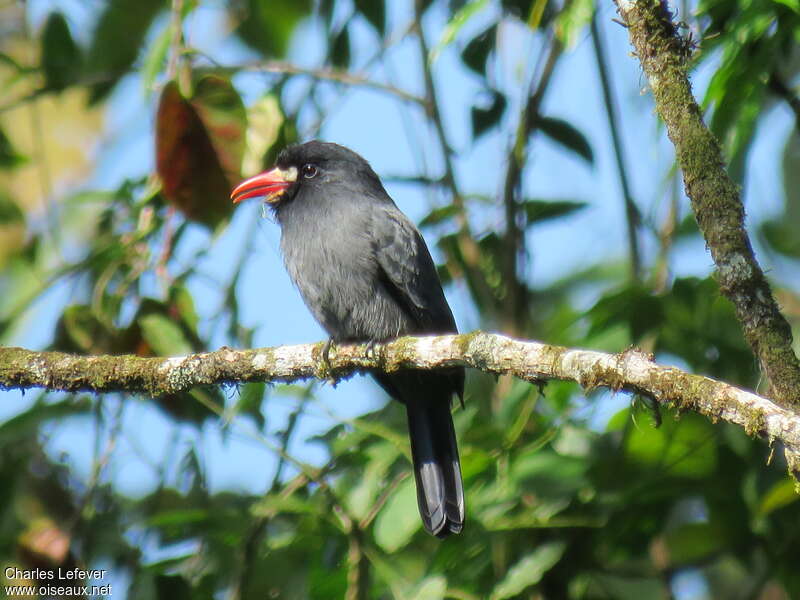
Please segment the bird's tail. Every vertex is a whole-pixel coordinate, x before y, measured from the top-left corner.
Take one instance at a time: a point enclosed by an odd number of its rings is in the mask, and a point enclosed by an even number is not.
[[[441,538],[461,532],[464,522],[464,497],[459,458],[449,401],[434,401],[424,398],[406,402],[410,438],[419,509],[425,528],[432,534]]]

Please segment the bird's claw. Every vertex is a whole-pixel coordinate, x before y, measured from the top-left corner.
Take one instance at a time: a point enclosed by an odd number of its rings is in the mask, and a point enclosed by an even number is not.
[[[380,345],[379,341],[373,340],[369,340],[366,345],[365,356],[368,360],[372,360],[376,358]]]
[[[335,354],[335,348],[336,344],[333,338],[328,338],[324,344],[321,351],[321,357],[324,364],[327,370],[331,370],[330,355],[331,349],[333,348]]]

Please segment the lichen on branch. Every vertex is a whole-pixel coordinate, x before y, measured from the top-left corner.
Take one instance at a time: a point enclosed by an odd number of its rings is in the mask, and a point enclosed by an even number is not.
[[[785,407],[800,408],[800,363],[793,350],[791,328],[779,309],[763,271],[756,260],[744,223],[744,210],[738,188],[725,171],[723,154],[717,139],[704,123],[701,111],[693,96],[687,73],[692,44],[679,34],[666,2],[657,0],[617,1],[618,10],[629,32],[630,41],[649,83],[658,113],[664,121],[668,135],[675,148],[677,160],[683,174],[685,188],[697,221],[716,266],[716,276],[722,293],[733,303],[745,337],[758,360],[769,384],[769,395]]]
[[[465,366],[496,374],[509,374],[533,383],[554,379],[578,382],[586,391],[601,387],[644,394],[665,405],[698,412],[715,421],[722,420],[739,425],[752,435],[761,435],[783,444],[791,472],[800,474],[800,417],[770,400],[712,379],[655,363],[650,356],[635,350],[612,354],[518,340],[496,334],[475,332],[469,334],[402,338],[376,346],[358,345],[338,345],[333,347],[327,363],[322,357],[323,343],[242,350],[224,347],[216,351],[169,358],[145,358],[134,356],[81,356],[55,352],[39,352],[18,348],[0,348],[0,387],[25,389],[35,387],[66,391],[135,392],[156,396],[189,390],[194,387],[254,381],[289,382],[313,377],[336,380],[369,370],[428,369]]]

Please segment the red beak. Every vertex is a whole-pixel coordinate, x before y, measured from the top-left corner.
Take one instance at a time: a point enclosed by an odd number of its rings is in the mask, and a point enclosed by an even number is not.
[[[284,170],[277,167],[269,171],[260,174],[246,180],[239,184],[231,193],[231,198],[234,203],[238,203],[246,199],[255,197],[264,196],[267,202],[276,202],[278,197],[289,187],[295,182],[297,173],[295,168]]]

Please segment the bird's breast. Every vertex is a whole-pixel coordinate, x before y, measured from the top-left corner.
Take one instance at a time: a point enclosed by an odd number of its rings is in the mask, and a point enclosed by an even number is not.
[[[383,285],[368,228],[364,223],[339,222],[334,226],[329,222],[284,223],[282,227],[281,247],[287,271],[298,289],[305,303],[316,319],[333,338],[339,340],[381,340],[399,336],[410,329],[402,310],[393,300]]]

